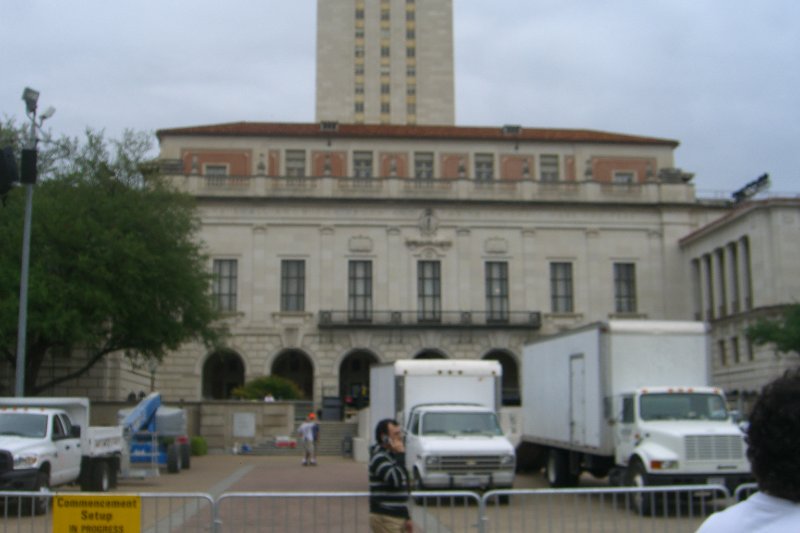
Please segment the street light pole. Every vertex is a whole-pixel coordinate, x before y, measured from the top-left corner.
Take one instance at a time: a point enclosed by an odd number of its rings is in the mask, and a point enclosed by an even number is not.
[[[17,342],[16,367],[15,396],[20,397],[24,396],[26,353],[26,346],[28,285],[30,254],[31,225],[33,201],[33,187],[36,181],[37,135],[37,126],[36,115],[39,92],[26,87],[23,94],[23,99],[26,104],[26,112],[31,120],[30,134],[27,145],[23,151],[22,181],[26,189],[26,199],[24,221],[21,270]],[[39,126],[56,111],[52,108],[48,108],[42,115],[38,125]]]

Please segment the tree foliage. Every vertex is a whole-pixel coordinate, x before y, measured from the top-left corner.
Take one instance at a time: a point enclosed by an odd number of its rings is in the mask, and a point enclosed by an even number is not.
[[[267,394],[271,394],[275,399],[284,400],[293,400],[303,398],[303,393],[299,386],[291,380],[275,375],[263,376],[252,380],[239,387],[236,387],[232,392],[233,397],[245,399],[255,399],[260,400],[264,398]]]
[[[766,319],[760,320],[746,330],[747,337],[754,343],[758,345],[773,343],[778,350],[785,353],[792,352],[800,354],[800,304],[794,304],[786,309],[781,318],[772,320]]]
[[[198,340],[209,346],[217,345],[224,332],[215,326],[218,316],[209,297],[210,277],[202,248],[195,236],[199,226],[192,197],[177,192],[142,174],[144,158],[151,147],[150,135],[127,131],[119,141],[107,141],[102,133],[87,131],[85,140],[66,139],[40,144],[40,179],[34,194],[31,231],[25,382],[25,394],[37,394],[57,384],[78,377],[110,353],[119,352],[139,361],[158,360],[187,341]],[[6,208],[0,210],[0,349],[10,366],[15,368],[24,205],[24,191],[20,187],[10,192]],[[66,358],[78,351],[86,355],[86,362],[80,369],[44,383],[38,381],[40,369],[47,355]],[[21,137],[11,123],[0,129],[0,140],[15,142]]]

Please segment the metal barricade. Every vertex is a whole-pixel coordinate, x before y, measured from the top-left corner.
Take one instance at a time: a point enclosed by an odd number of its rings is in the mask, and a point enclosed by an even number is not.
[[[249,532],[284,533],[300,531],[309,532],[344,533],[369,532],[369,492],[296,492],[289,493],[239,492],[223,494],[217,499],[215,521],[217,533]],[[480,497],[473,492],[446,491],[438,492],[426,491],[412,493],[409,505],[413,521],[426,533],[443,533],[480,530]]]
[[[735,502],[739,502],[744,500],[748,498],[753,494],[758,491],[758,485],[755,483],[747,483],[738,486],[735,490],[734,497]]]
[[[213,528],[215,503],[210,495],[202,493],[91,493],[61,492],[0,492],[0,533],[23,531],[33,533],[48,533],[57,529],[61,531],[121,531],[120,526],[128,526],[127,531],[134,529],[132,523],[120,524],[121,518],[102,506],[104,499],[135,498],[139,510],[135,516],[138,523],[137,530],[145,533],[174,532],[208,532]],[[69,501],[76,498],[80,500],[76,505],[68,505]],[[81,507],[81,502],[86,502],[85,507]],[[81,517],[81,511],[88,513]]]
[[[729,503],[730,493],[724,486],[712,485],[693,485],[674,487],[644,487],[564,489],[498,490],[486,492],[481,499],[481,515],[483,524],[479,531],[483,533],[586,531],[590,532],[649,531],[656,527],[660,533],[694,531],[711,513],[724,507]]]

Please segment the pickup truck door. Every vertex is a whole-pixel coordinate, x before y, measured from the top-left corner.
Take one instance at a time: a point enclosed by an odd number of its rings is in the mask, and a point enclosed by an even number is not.
[[[80,438],[76,438],[71,435],[71,422],[67,416],[60,414],[53,416],[52,423],[51,438],[56,451],[55,465],[51,473],[50,484],[54,486],[61,484],[72,482],[78,479],[80,472],[82,452]]]

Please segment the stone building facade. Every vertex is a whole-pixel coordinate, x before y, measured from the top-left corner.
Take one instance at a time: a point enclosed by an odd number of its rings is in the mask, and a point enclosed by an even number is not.
[[[726,213],[726,206],[697,202],[689,176],[674,168],[675,141],[602,132],[511,127],[483,128],[329,124],[237,123],[158,131],[164,177],[197,199],[210,269],[219,277],[213,291],[232,333],[228,350],[208,354],[199,346],[187,346],[169,357],[156,374],[157,388],[175,399],[225,398],[233,386],[260,375],[279,374],[295,380],[318,405],[325,398],[355,396],[368,389],[368,366],[406,357],[496,358],[504,365],[504,399],[512,405],[519,397],[519,365],[523,345],[540,335],[609,317],[685,319],[692,313],[679,240]]]

